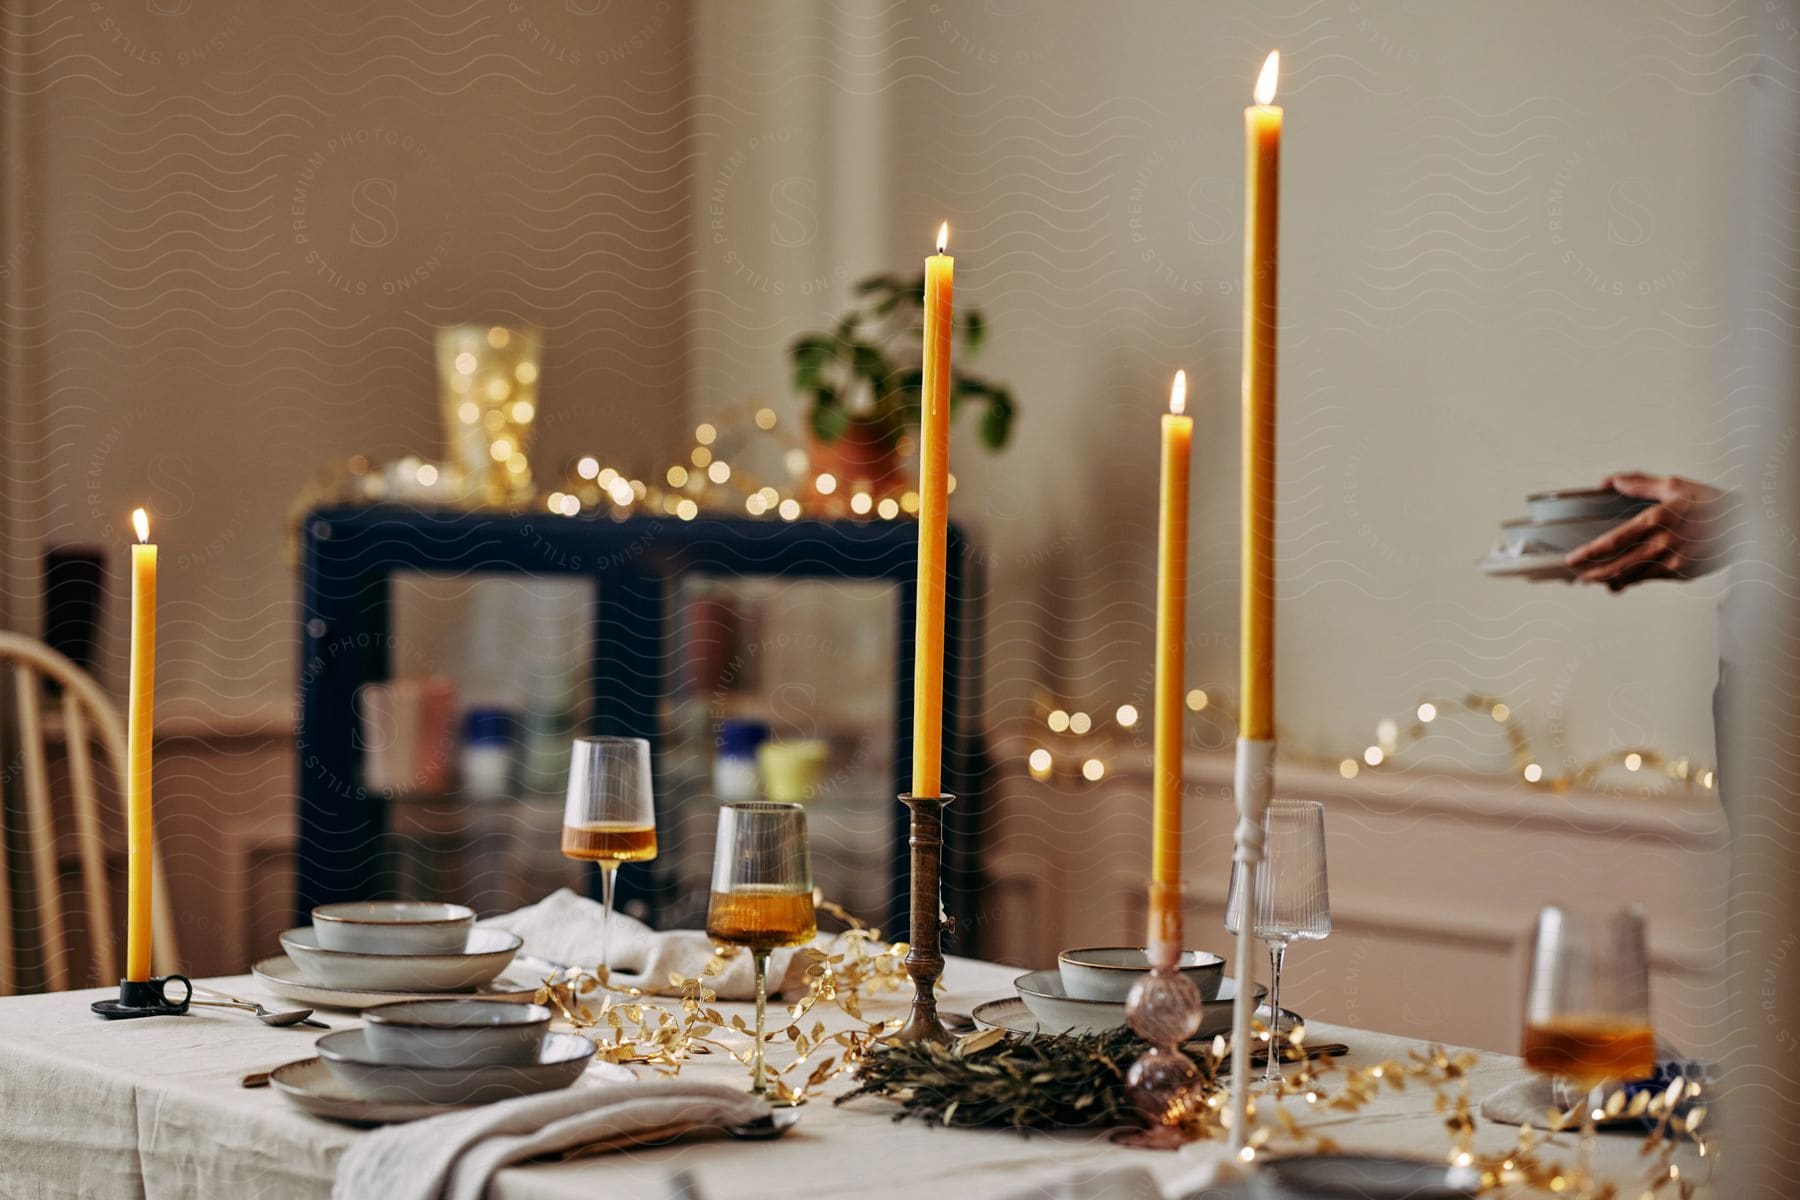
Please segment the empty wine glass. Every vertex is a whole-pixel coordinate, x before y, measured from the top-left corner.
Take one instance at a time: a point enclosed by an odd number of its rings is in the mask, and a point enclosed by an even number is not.
[[[1287,946],[1296,941],[1322,940],[1332,932],[1322,804],[1313,801],[1273,800],[1264,817],[1265,855],[1257,874],[1253,935],[1268,944],[1271,964],[1270,1037],[1263,1080],[1278,1085],[1283,1075],[1280,1064],[1281,979]],[[1244,906],[1241,864],[1234,863],[1226,905],[1226,929],[1233,934],[1239,932]]]
[[[717,942],[747,947],[752,953],[755,973],[756,1013],[752,1065],[753,1093],[765,1093],[764,1056],[767,958],[774,948],[807,944],[817,931],[805,810],[795,803],[746,802],[721,806],[706,932]]]
[[[1649,988],[1644,916],[1637,907],[1604,914],[1581,914],[1553,905],[1540,910],[1533,941],[1524,1016],[1523,1057],[1530,1068],[1569,1081],[1580,1095],[1581,1130],[1574,1195],[1585,1198],[1593,1196],[1592,1160],[1595,1136],[1595,1106],[1588,1094],[1596,1088],[1653,1075],[1656,1067],[1655,1039],[1649,1015]]]
[[[603,909],[600,970],[604,978],[610,975],[610,930],[616,873],[620,863],[654,860],[658,852],[655,821],[650,746],[646,739],[623,737],[581,737],[574,740],[561,843],[562,854],[568,858],[599,863],[603,881]]]

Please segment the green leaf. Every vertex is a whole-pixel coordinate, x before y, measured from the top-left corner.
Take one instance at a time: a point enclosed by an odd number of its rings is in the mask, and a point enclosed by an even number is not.
[[[980,434],[983,444],[991,450],[997,451],[1003,448],[1009,439],[1015,411],[1010,393],[1004,389],[995,389],[990,395],[987,409],[983,414],[980,426]]]
[[[810,415],[812,431],[821,443],[828,443],[835,441],[849,426],[851,419],[850,415],[840,404],[836,403],[834,395],[834,402],[829,404],[815,402]]]
[[[980,310],[971,308],[964,313],[962,319],[964,343],[969,356],[977,354],[984,343],[987,330],[985,317]]]

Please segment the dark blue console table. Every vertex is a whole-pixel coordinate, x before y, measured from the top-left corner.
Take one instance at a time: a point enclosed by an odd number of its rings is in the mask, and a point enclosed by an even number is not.
[[[391,678],[390,580],[396,572],[469,572],[590,577],[597,582],[589,683],[591,732],[658,739],[660,689],[673,678],[668,630],[670,586],[682,573],[885,581],[898,589],[892,794],[910,789],[917,526],[909,521],[782,521],[712,516],[690,521],[648,515],[622,519],[426,510],[382,505],[322,508],[305,517],[302,527],[298,760],[299,811],[297,909],[301,919],[314,904],[392,895],[382,853],[387,817],[386,797],[364,787],[353,716],[358,687]],[[968,544],[953,526],[948,540],[944,786],[960,800],[948,810],[945,905],[967,930],[978,899],[978,755],[967,726],[967,706],[974,693]],[[906,928],[907,811],[893,803],[892,880],[886,928]]]

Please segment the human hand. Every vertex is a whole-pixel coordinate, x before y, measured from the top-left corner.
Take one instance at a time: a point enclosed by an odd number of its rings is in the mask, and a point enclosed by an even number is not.
[[[1582,583],[1602,583],[1615,593],[1647,579],[1692,579],[1723,566],[1729,547],[1729,535],[1735,520],[1733,498],[1723,490],[1676,476],[1652,476],[1632,471],[1609,476],[1601,483],[1627,496],[1658,502],[1572,552],[1565,559]]]

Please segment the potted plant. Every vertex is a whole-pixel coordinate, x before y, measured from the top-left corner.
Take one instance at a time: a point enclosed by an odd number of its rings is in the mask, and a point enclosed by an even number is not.
[[[815,477],[825,472],[846,483],[862,483],[877,491],[890,490],[899,479],[901,439],[920,425],[922,368],[920,360],[924,299],[923,273],[906,279],[892,274],[871,275],[854,286],[859,303],[839,319],[831,332],[804,334],[789,347],[794,387],[808,399]],[[978,354],[985,340],[986,322],[979,308],[958,313],[952,340],[961,344],[952,372],[952,415],[967,402],[982,405],[978,436],[989,449],[998,450],[1007,443],[1016,411],[1011,391],[959,368]]]

